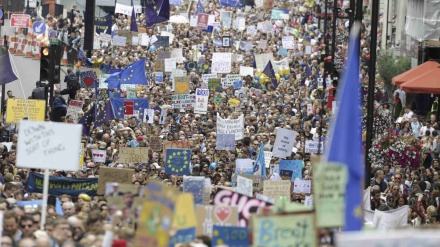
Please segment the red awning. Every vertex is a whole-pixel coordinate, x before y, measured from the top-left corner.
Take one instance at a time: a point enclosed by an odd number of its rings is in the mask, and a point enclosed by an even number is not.
[[[434,61],[428,61],[418,66],[399,75],[392,78],[392,84],[398,86],[403,83],[410,80],[422,75],[423,74],[431,70],[432,69],[437,68],[440,64]]]
[[[430,71],[410,80],[409,80],[399,86],[404,91],[408,93],[432,94],[440,94],[440,65],[435,68],[430,70]]]

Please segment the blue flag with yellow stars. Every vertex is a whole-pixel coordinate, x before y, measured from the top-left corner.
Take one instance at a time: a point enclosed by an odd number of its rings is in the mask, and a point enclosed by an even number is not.
[[[144,58],[131,64],[126,67],[126,68],[119,72],[114,73],[104,81],[108,83],[108,89],[112,89],[119,88],[121,84],[141,84],[146,85],[147,83],[147,79],[145,73],[145,69],[146,59]]]
[[[189,149],[178,149],[168,148],[167,150],[166,148],[165,170],[166,175],[167,174],[184,175],[189,175],[190,172],[189,167],[191,154],[191,150]]]
[[[107,102],[102,110],[101,110],[97,113],[96,118],[94,125],[94,127],[98,127],[109,121],[113,120],[115,117],[115,116],[112,105],[110,101],[107,101]]]
[[[111,102],[113,107],[114,115],[115,118],[119,118],[121,119],[128,118],[132,116],[136,116],[141,122],[144,116],[144,110],[149,108],[149,103],[148,99],[134,99],[118,98],[114,98]]]
[[[89,111],[86,112],[83,116],[78,122],[78,124],[82,124],[83,125],[83,129],[82,133],[88,136],[90,135],[90,131],[92,123],[94,123],[95,119],[95,104],[93,104]]]
[[[170,4],[169,0],[152,0],[147,4],[146,9],[146,24],[148,27],[152,26],[157,23],[161,23],[169,20],[170,16]]]
[[[249,230],[247,227],[227,226],[214,225],[213,228],[213,235],[212,240],[213,246],[223,245],[228,246],[241,247],[245,247],[250,246],[249,237]]]
[[[221,0],[219,1],[220,5],[227,7],[236,7],[241,8],[245,6],[238,0]]]
[[[262,73],[269,77],[271,82],[276,89],[278,87],[278,85],[275,74],[271,61],[269,60],[267,64],[263,70]]]
[[[294,180],[298,179],[302,180],[302,168],[303,168],[302,164],[302,160],[281,160],[279,164],[279,168],[281,172],[281,170],[292,171],[291,178],[291,182],[294,182]]]
[[[184,176],[183,181],[183,192],[186,192],[194,194],[193,195],[194,200],[194,204],[203,204],[204,202],[204,184],[205,178],[201,176]]]

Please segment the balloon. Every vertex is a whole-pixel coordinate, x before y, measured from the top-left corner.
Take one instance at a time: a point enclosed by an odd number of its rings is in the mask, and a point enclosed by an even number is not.
[[[262,73],[261,69],[256,69],[255,75],[256,74],[257,75],[261,75]]]
[[[275,76],[277,81],[281,80],[280,79],[280,74],[276,73]]]
[[[290,73],[290,69],[287,67],[283,67],[283,74],[286,75]]]
[[[290,74],[286,74],[285,76],[284,74],[284,79],[287,80],[290,78]]]
[[[260,84],[263,84],[265,81],[265,77],[261,76],[259,80]]]
[[[257,80],[259,80],[260,76],[260,75],[255,74],[254,78]]]
[[[156,47],[153,45],[151,46],[150,47],[150,51],[156,51]]]
[[[279,67],[277,72],[278,72],[279,75],[283,75],[283,71],[282,67]]]

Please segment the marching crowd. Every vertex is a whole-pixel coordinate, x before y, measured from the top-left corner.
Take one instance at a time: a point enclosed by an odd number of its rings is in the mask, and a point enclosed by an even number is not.
[[[255,160],[262,142],[265,151],[272,151],[278,129],[283,128],[298,132],[291,155],[285,159],[303,161],[303,179],[310,180],[313,176],[312,154],[305,152],[305,142],[309,140],[327,142],[327,133],[332,115],[332,103],[328,99],[334,96],[329,90],[333,85],[332,81],[326,80],[324,72],[326,53],[325,38],[331,39],[328,34],[323,34],[323,25],[317,24],[324,19],[318,15],[325,7],[312,1],[294,1],[286,5],[277,1],[274,5],[290,11],[288,20],[271,20],[272,31],[258,30],[256,35],[233,28],[217,27],[212,32],[206,32],[186,24],[159,23],[150,28],[145,26],[144,14],[137,15],[137,25],[151,35],[160,35],[163,30],[174,33],[174,40],[168,47],[142,46],[118,46],[104,45],[99,49],[93,51],[92,56],[103,61],[100,66],[103,70],[120,69],[146,57],[146,72],[151,75],[156,71],[159,51],[182,48],[183,62],[196,61],[210,64],[213,52],[231,52],[241,59],[232,62],[232,74],[239,74],[240,66],[255,67],[254,54],[273,53],[275,62],[287,58],[289,66],[275,71],[278,86],[262,75],[262,68],[254,68],[254,75],[242,76],[245,95],[237,104],[231,104],[230,99],[238,99],[233,87],[226,88],[219,92],[210,92],[207,114],[196,114],[190,109],[173,109],[171,101],[173,93],[169,78],[165,76],[164,83],[156,84],[152,75],[147,85],[140,85],[136,91],[137,98],[146,98],[154,112],[153,123],[147,123],[137,116],[126,119],[115,118],[92,130],[81,138],[85,148],[83,168],[76,172],[52,171],[52,176],[75,178],[97,178],[101,166],[133,169],[132,185],[142,186],[153,180],[181,189],[183,185],[183,177],[164,173],[165,158],[160,151],[149,152],[148,163],[127,164],[119,162],[119,147],[148,147],[149,136],[158,136],[167,141],[189,141],[191,153],[191,176],[210,177],[213,186],[231,187],[231,181],[237,159],[248,158]],[[17,135],[10,126],[4,126],[10,131],[11,143],[1,145],[2,151],[0,171],[3,188],[0,200],[0,207],[4,210],[2,246],[45,246],[130,246],[135,227],[114,223],[115,216],[105,196],[99,195],[91,197],[85,194],[74,196],[66,195],[58,196],[63,211],[57,211],[54,202],[49,205],[44,230],[40,229],[41,209],[28,206],[19,207],[18,201],[41,200],[42,194],[27,192],[26,181],[29,173],[40,171],[15,167]],[[405,205],[411,206],[408,221],[417,225],[421,223],[434,223],[438,222],[439,193],[438,124],[434,114],[428,123],[422,125],[410,108],[406,108],[402,123],[395,129],[403,136],[412,135],[423,140],[426,147],[423,159],[428,160],[418,169],[403,168],[398,164],[374,164],[371,183],[371,210],[392,210]],[[73,8],[66,19],[49,17],[47,22],[51,29],[48,34],[57,37],[67,32],[65,36],[69,49],[77,49],[84,65],[88,62],[81,55],[83,20],[80,13]],[[95,103],[102,110],[108,99],[98,99],[94,89],[82,85],[81,89],[70,85],[64,92],[56,92],[54,97],[60,100],[59,108],[66,108],[69,102],[61,100],[62,94],[84,102],[83,109],[76,120],[65,111],[53,110],[58,114],[55,120],[75,124]],[[234,150],[216,150],[216,119],[217,114],[225,119],[235,119],[244,114],[243,140],[237,141]],[[203,6],[207,13],[215,14],[216,9],[232,11],[232,21],[238,16],[245,16],[246,25],[258,26],[259,22],[270,20],[270,9],[224,7],[218,2],[207,2]],[[369,52],[369,27],[367,19],[362,26],[362,82],[367,79]],[[339,40],[336,55],[343,57],[347,48],[347,24],[340,19],[337,25]],[[200,72],[191,68],[187,73],[190,78],[190,92],[205,86]],[[282,54],[282,37],[286,35],[286,28],[294,28],[295,47]],[[115,14],[112,32],[130,28],[130,17]],[[106,161],[102,163],[93,162],[91,151],[95,149],[106,150]],[[207,236],[198,236],[190,246],[213,246]],[[225,47],[214,43],[223,36],[230,36],[232,46]],[[305,193],[292,193],[290,199],[304,203]],[[106,231],[114,231],[112,245],[105,245]],[[170,6],[171,15],[181,12],[184,6]],[[347,8],[349,1],[338,1],[340,8]],[[66,77],[79,80],[71,69]],[[269,163],[277,165],[281,159],[273,157]],[[198,9],[194,5],[189,14],[194,15]],[[268,180],[275,175],[267,168]],[[179,63],[176,68],[184,70],[184,63]],[[244,41],[248,46],[235,45]],[[262,40],[267,40],[266,46],[261,45]],[[309,45],[312,52],[305,52]],[[222,102],[213,102],[220,97]],[[367,9],[369,1],[364,1]]]

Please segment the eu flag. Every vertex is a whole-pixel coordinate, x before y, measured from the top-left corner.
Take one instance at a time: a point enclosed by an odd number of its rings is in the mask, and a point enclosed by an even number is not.
[[[363,225],[362,208],[362,187],[364,175],[363,169],[361,127],[361,98],[359,75],[359,43],[360,23],[355,23],[350,33],[348,56],[346,62],[347,67],[341,81],[337,99],[338,104],[338,108],[332,123],[331,136],[327,156],[329,162],[338,162],[348,167],[348,181],[346,186],[345,231],[360,231]]]
[[[254,164],[253,171],[253,175],[257,175],[266,176],[266,172],[264,154],[264,146],[263,142],[260,142],[260,144],[259,151]]]
[[[200,13],[205,13],[205,11],[203,5],[200,0],[198,0],[197,7],[195,15],[198,15]]]
[[[185,175],[189,175],[189,166],[191,154],[191,149],[184,149],[168,148],[166,150],[165,169],[165,173],[168,174]]]
[[[133,32],[138,32],[138,29],[136,21],[136,14],[133,6],[132,10],[131,21],[130,26],[130,30]]]
[[[279,87],[276,79],[275,74],[271,61],[269,59],[269,61],[266,65],[262,72],[264,74],[270,78],[271,82],[275,88]]]
[[[115,119],[115,116],[111,102],[112,101],[107,101],[107,102],[104,107],[104,109],[98,112],[96,116],[96,121],[95,119],[94,127],[98,127],[105,123],[114,119]]]
[[[121,83],[122,84],[142,84],[146,85],[147,83],[147,79],[145,73],[145,69],[146,59],[144,58],[131,64],[121,71],[113,74],[104,81],[108,83],[108,88],[111,89],[119,88]]]
[[[240,8],[244,7],[243,4],[239,1],[241,0],[220,0],[220,5],[227,7],[236,7]]]
[[[95,104],[93,104],[89,111],[86,112],[83,116],[78,122],[78,124],[82,124],[83,126],[83,134],[89,136],[90,134],[91,125],[94,123],[95,119]]]
[[[142,120],[144,115],[144,110],[149,108],[149,103],[148,99],[132,99],[120,98],[116,98],[111,101],[113,107],[115,118],[119,118],[122,119],[127,118],[131,116],[135,116],[139,118],[138,119]]]
[[[147,4],[146,11],[146,23],[148,27],[152,26],[157,23],[161,23],[169,20],[170,16],[170,5],[169,0],[152,0]]]
[[[1,56],[0,57],[0,85],[4,85],[8,83],[12,82],[18,79],[18,78],[13,69],[12,66],[9,54],[9,52],[7,52],[7,53]]]

